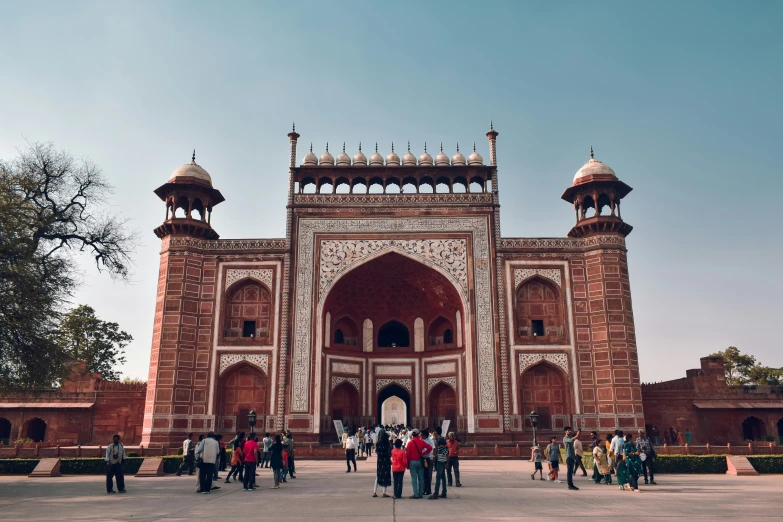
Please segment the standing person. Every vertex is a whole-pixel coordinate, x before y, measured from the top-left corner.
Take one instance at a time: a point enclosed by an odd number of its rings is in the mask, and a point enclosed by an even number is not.
[[[220,434],[216,436],[220,446],[220,461],[219,470],[222,471],[226,470],[227,463],[227,459],[226,444],[223,440],[223,436],[224,435]]]
[[[380,434],[385,432],[386,431],[382,430],[378,432],[374,432],[370,433],[370,438],[368,446],[368,456],[372,456],[372,452],[378,442]]]
[[[671,444],[670,434],[668,430],[664,429],[663,431],[664,435],[664,444],[668,446],[672,445]]]
[[[421,433],[422,439],[433,449],[425,457],[426,460],[422,461],[424,468],[423,472],[424,476],[424,495],[431,495],[432,479],[436,454],[436,442],[428,429],[424,429]]]
[[[287,463],[288,461],[288,451],[287,446],[283,446],[283,452],[282,457],[283,467],[281,470],[281,478],[283,483],[287,483],[288,467]]]
[[[531,457],[530,461],[534,463],[534,471],[531,475],[531,479],[535,481],[535,476],[536,472],[540,472],[540,481],[546,480],[543,477],[543,468],[542,463],[544,457],[538,445],[534,445],[531,451]]]
[[[565,447],[566,454],[567,476],[568,490],[579,490],[573,483],[573,475],[576,470],[576,456],[574,444],[574,441],[577,440],[581,432],[577,431],[575,435],[572,436],[572,430],[570,426],[564,427],[565,434],[563,438],[563,443]]]
[[[442,493],[439,498],[447,499],[446,474],[445,472],[448,460],[448,455],[449,451],[446,445],[446,439],[442,437],[438,437],[437,442],[437,452],[436,459],[434,462],[436,468],[435,473],[436,477],[435,488],[432,494],[427,498],[432,499],[439,499],[438,492],[442,485]]]
[[[460,441],[454,432],[448,432],[447,445],[449,452],[449,457],[447,469],[448,485],[450,488],[452,485],[452,470],[456,479],[456,487],[461,487],[459,467],[459,459]]]
[[[625,437],[625,442],[623,446],[623,451],[625,458],[625,462],[628,469],[630,486],[633,491],[639,492],[638,483],[638,478],[642,471],[642,462],[640,456],[641,453],[634,442],[632,442],[632,434],[628,433]]]
[[[639,429],[636,444],[641,453],[642,454],[646,455],[642,461],[642,469],[644,476],[644,484],[648,484],[648,470],[649,472],[649,484],[656,485],[654,478],[653,462],[656,456],[653,442],[646,434],[644,430]]]
[[[265,435],[262,441],[263,445],[263,456],[259,467],[265,468],[269,468],[270,464],[270,448],[272,443],[272,439],[269,433],[265,433]]]
[[[257,463],[257,457],[258,445],[256,441],[257,437],[255,433],[250,433],[248,439],[245,443],[243,448],[244,460],[244,471],[243,490],[248,491],[252,491],[255,478]]]
[[[198,443],[194,451],[194,458],[195,466],[199,472],[196,473],[197,479],[197,486],[196,493],[201,493],[201,475],[200,470],[202,462],[202,458],[203,452],[202,453],[203,446],[202,442],[204,438],[204,435],[199,435],[198,439]]]
[[[623,452],[624,436],[622,430],[615,430],[615,436],[611,440],[609,451],[610,456],[615,463],[619,463],[622,458]]]
[[[296,479],[295,472],[295,445],[293,435],[290,430],[286,432],[286,438],[284,442],[287,447],[288,452],[287,465],[288,469],[288,473],[292,479]]]
[[[594,463],[593,472],[593,479],[596,484],[599,484],[604,479],[607,485],[611,485],[612,483],[611,473],[612,469],[608,458],[606,446],[600,443],[594,445],[593,452],[593,459]]]
[[[692,434],[688,428],[686,428],[685,437],[685,442],[689,445],[693,444],[692,443]]]
[[[220,434],[216,434],[214,439],[218,442],[219,448],[218,456],[215,463],[214,476],[214,480],[218,482],[219,478],[218,471],[223,469],[222,468],[225,452],[225,446],[222,441],[223,436]]]
[[[345,453],[346,457],[347,473],[351,473],[351,463],[353,463],[354,471],[355,473],[357,471],[356,464],[356,450],[358,442],[352,431],[349,431],[344,443]]]
[[[581,441],[577,438],[575,438],[574,443],[575,463],[574,461],[573,473],[575,474],[580,467],[582,471],[582,476],[587,476],[587,473],[583,463],[583,446]]]
[[[558,478],[559,471],[560,453],[559,446],[556,442],[556,438],[551,436],[550,442],[545,451],[545,456],[547,457],[549,464],[549,472],[547,480],[556,482],[557,483],[562,483]]]
[[[414,499],[419,499],[423,498],[424,486],[424,471],[422,462],[426,455],[432,451],[432,447],[426,442],[420,438],[418,429],[411,430],[411,437],[406,446],[406,457],[408,462],[414,494],[409,498]]]
[[[391,446],[388,435],[385,431],[381,431],[376,448],[377,465],[376,466],[376,478],[373,493],[373,497],[377,497],[377,490],[378,486],[382,487],[382,494],[383,498],[388,498],[387,489],[392,484],[391,473]]]
[[[270,447],[270,464],[273,471],[274,481],[273,489],[278,489],[281,479],[281,471],[283,467],[283,446],[280,435],[275,435],[274,440]]]
[[[107,494],[111,494],[115,493],[113,486],[113,480],[115,476],[118,493],[125,493],[124,472],[122,467],[126,460],[126,456],[123,444],[120,441],[120,436],[116,433],[113,437],[112,444],[107,447],[105,456],[105,460],[107,468],[106,477],[106,484]]]
[[[183,460],[176,473],[177,476],[181,476],[183,469],[188,469],[188,475],[192,475],[195,470],[195,459],[194,455],[195,451],[195,446],[192,440],[193,434],[189,433],[187,437],[183,442]]]
[[[610,472],[614,469],[615,463],[612,456],[610,451],[611,447],[612,435],[607,433],[606,438],[603,444],[607,457],[608,464],[610,468]]]
[[[208,495],[213,488],[212,483],[215,472],[215,466],[219,456],[219,445],[213,432],[209,432],[206,438],[202,440],[196,450],[196,455],[201,454],[201,465],[199,469],[200,483],[200,492]]]
[[[394,441],[394,448],[391,453],[393,479],[394,483],[393,494],[393,499],[401,499],[402,497],[403,484],[405,471],[407,469],[408,465],[406,453],[402,448],[402,439],[398,439]]]
[[[241,470],[244,466],[244,434],[238,434],[233,443],[233,448],[231,462],[231,468],[225,480],[225,483],[230,483],[230,477],[234,476],[235,480],[244,482],[243,478],[238,478]]]
[[[238,477],[238,482],[244,482],[244,445],[246,441],[245,432],[238,432],[232,443],[232,449],[235,450],[238,448],[242,449],[242,461],[239,466]]]

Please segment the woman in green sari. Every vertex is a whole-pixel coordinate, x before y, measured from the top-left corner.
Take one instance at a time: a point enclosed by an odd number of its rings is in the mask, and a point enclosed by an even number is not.
[[[625,442],[623,446],[624,460],[627,469],[630,486],[633,491],[639,492],[638,485],[638,478],[642,473],[642,463],[640,455],[641,453],[636,444],[632,442],[632,434],[628,433],[625,437]]]
[[[606,448],[602,441],[600,441],[593,447],[593,460],[594,464],[593,469],[593,479],[596,484],[600,484],[603,479],[607,485],[612,483],[611,474],[611,469],[606,452]]]

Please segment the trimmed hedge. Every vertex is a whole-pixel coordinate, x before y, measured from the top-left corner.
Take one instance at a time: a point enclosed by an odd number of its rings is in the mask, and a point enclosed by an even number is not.
[[[758,473],[783,473],[783,455],[770,455],[766,456],[747,456],[748,460]]]
[[[20,474],[29,475],[34,470],[40,459],[4,459],[0,461],[0,474]]]
[[[61,458],[61,473],[68,475],[93,474],[105,474],[106,470],[105,460],[100,458]],[[30,474],[38,463],[40,459],[0,459],[0,474]],[[164,462],[163,467],[164,473],[175,473],[182,462],[182,457],[174,456],[163,457]],[[144,458],[140,457],[128,457],[123,468],[126,475],[137,473]]]
[[[724,474],[728,471],[726,460],[726,455],[664,455],[658,454],[653,463],[655,473],[668,474],[666,473],[689,474]]]

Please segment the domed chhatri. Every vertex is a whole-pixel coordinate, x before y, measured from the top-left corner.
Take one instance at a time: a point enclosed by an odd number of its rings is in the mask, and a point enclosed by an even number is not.
[[[353,161],[353,166],[367,166],[368,162],[366,156],[363,154],[361,142],[359,144],[359,152],[354,156]]]
[[[308,154],[304,157],[303,162],[303,166],[318,166],[318,158],[313,152],[313,146],[311,142],[310,146],[310,150]]]
[[[593,148],[591,146],[590,153],[590,160],[581,167],[576,173],[573,180],[573,185],[592,180],[616,180],[617,178],[615,172],[609,166],[594,158]]]
[[[403,158],[402,162],[403,166],[415,166],[417,165],[417,161],[415,156],[411,153],[410,148],[410,142],[408,142],[408,146],[407,151]]]
[[[450,166],[450,161],[448,157],[443,151],[442,142],[441,144],[439,153],[435,159],[435,166]]]
[[[378,145],[376,141],[375,151],[370,158],[370,166],[383,166],[384,164],[384,158],[379,154],[378,149]]]
[[[326,147],[326,151],[321,155],[320,160],[320,166],[334,166],[334,160],[333,156],[329,153],[328,144],[327,142]]]
[[[433,159],[431,155],[427,152],[427,146],[425,141],[424,148],[424,152],[420,155],[419,160],[419,165],[422,166],[433,166]]]
[[[452,166],[465,166],[466,164],[466,160],[464,156],[460,153],[459,149],[459,145],[457,142],[456,148],[456,152],[452,158],[452,163],[451,161]]]
[[[338,155],[337,159],[336,164],[339,167],[351,166],[351,157],[346,154],[345,149],[345,143],[344,141],[342,152]]]
[[[483,165],[483,159],[481,155],[476,151],[476,145],[474,141],[473,146],[473,151],[468,158],[468,166],[478,166]]]
[[[392,142],[391,149],[391,153],[387,156],[386,161],[386,165],[389,166],[400,166],[400,160],[399,156],[395,153],[394,149],[394,145]]]
[[[212,182],[211,177],[206,170],[196,163],[195,158],[195,149],[194,149],[191,162],[180,167],[173,172],[169,180],[170,183],[185,182],[193,182],[206,184],[212,188]]]

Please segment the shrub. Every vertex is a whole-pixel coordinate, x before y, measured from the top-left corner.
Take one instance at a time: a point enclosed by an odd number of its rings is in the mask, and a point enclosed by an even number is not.
[[[126,457],[138,457],[140,456],[139,453],[135,452],[126,452]]]
[[[750,463],[758,473],[783,473],[783,455],[769,455],[767,456],[747,456],[748,460]]]
[[[4,459],[0,461],[0,474],[20,474],[29,475],[34,470],[40,459]]]
[[[653,464],[655,473],[706,474],[714,474],[726,473],[727,470],[726,455],[663,455],[659,454]]]

